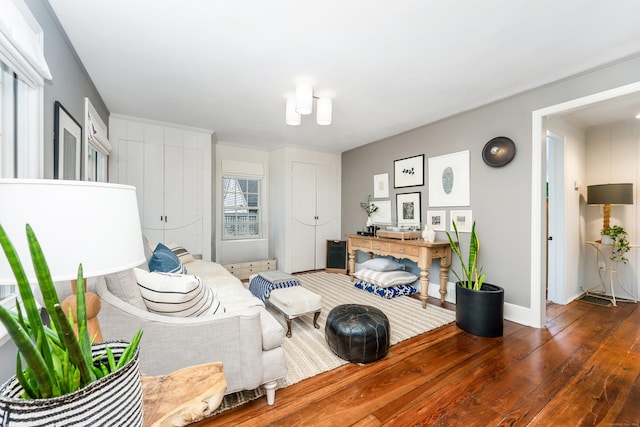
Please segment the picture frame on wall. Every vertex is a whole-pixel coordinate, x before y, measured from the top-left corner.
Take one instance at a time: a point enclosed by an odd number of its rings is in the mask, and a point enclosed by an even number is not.
[[[81,180],[82,141],[82,128],[78,121],[75,120],[59,101],[55,101],[54,108],[54,178],[68,180]]]
[[[391,200],[381,200],[374,203],[378,208],[376,211],[371,214],[371,219],[375,225],[387,225],[392,224],[391,204]]]
[[[429,180],[429,207],[439,207],[470,206],[469,154],[469,150],[435,157],[428,158]]]
[[[446,224],[447,226],[446,217],[446,211],[442,210],[428,210],[426,216],[427,214],[425,225],[432,227],[436,231],[446,231]]]
[[[419,186],[424,186],[424,155],[419,155],[394,161],[394,188],[399,188]]]
[[[416,226],[420,227],[421,221],[421,192],[416,192],[412,193],[396,194],[397,221],[399,226]]]
[[[374,199],[383,198],[389,198],[389,173],[384,173],[382,174],[378,174],[374,175]]]
[[[473,222],[472,217],[472,210],[459,210],[457,211],[451,211],[450,231],[454,231],[454,227],[453,224],[455,223],[459,232],[463,232],[470,233],[471,231]]]

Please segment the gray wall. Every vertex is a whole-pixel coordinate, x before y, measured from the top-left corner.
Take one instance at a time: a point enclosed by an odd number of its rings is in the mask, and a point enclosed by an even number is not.
[[[505,287],[505,302],[531,308],[531,195],[531,161],[532,111],[637,81],[640,77],[640,56],[636,56],[498,102],[383,140],[366,145],[343,153],[342,229],[346,233],[354,233],[362,228],[366,219],[358,203],[373,192],[373,175],[388,172],[393,216],[395,220],[395,193],[421,191],[423,222],[428,209],[428,158],[464,150],[470,150],[470,176],[471,206],[452,209],[471,209],[481,243],[480,261],[487,273],[487,281]],[[393,160],[425,153],[425,186],[400,189],[393,189]],[[497,136],[506,136],[514,140],[517,151],[514,160],[503,168],[491,168],[483,163],[481,151],[486,142]],[[446,239],[445,233],[439,232],[438,239]],[[445,208],[449,222],[451,208]],[[459,263],[454,260],[453,269],[459,269]],[[469,239],[467,234],[463,238],[465,246]],[[431,273],[432,279],[436,277],[437,269]],[[456,280],[451,274],[450,281]]]
[[[44,98],[44,178],[53,178],[54,116],[54,102],[58,100],[72,116],[84,129],[84,98],[88,97],[108,128],[109,111],[70,44],[57,19],[53,13],[48,2],[41,0],[24,0],[44,32],[45,36],[44,54],[54,80],[45,83]]]

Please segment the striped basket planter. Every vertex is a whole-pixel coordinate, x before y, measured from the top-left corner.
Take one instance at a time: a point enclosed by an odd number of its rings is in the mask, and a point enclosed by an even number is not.
[[[139,369],[138,350],[135,355],[130,362],[120,369],[72,393],[55,398],[27,400],[20,398],[23,390],[15,376],[0,387],[0,426],[16,427],[63,426],[143,426],[142,389]],[[129,343],[120,341],[95,344],[92,349],[94,357],[103,353],[106,345],[110,347],[117,359]]]

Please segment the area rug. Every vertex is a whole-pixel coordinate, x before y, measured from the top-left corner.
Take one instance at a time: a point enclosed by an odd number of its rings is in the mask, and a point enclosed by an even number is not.
[[[355,303],[373,306],[383,311],[390,320],[390,345],[394,345],[404,340],[455,321],[455,312],[429,304],[426,309],[422,308],[420,300],[406,296],[386,299],[356,288],[348,275],[315,272],[296,275],[302,286],[322,296],[322,310],[318,322],[320,329],[315,329],[312,324],[313,316],[309,315],[294,319],[292,323],[292,338],[285,338],[283,346],[287,359],[287,376],[279,382],[278,388],[283,388],[319,374],[336,368],[349,362],[337,357],[326,344],[324,330],[327,314],[332,308],[342,304]],[[260,389],[235,393],[226,396],[216,413],[235,407],[264,395],[264,390]],[[286,324],[283,315],[267,303],[267,308],[286,330]]]

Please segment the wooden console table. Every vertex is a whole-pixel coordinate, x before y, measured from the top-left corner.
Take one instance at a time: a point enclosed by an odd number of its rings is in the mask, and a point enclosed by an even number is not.
[[[355,268],[355,255],[356,251],[368,252],[370,258],[375,254],[383,256],[390,256],[401,259],[408,259],[416,262],[420,270],[420,298],[422,302],[422,307],[426,308],[428,296],[429,274],[433,259],[440,259],[440,299],[443,303],[447,292],[448,274],[452,253],[449,241],[436,241],[432,243],[427,242],[422,239],[410,240],[403,240],[355,235],[347,235],[348,242],[347,246],[349,258],[349,273],[352,279]]]

